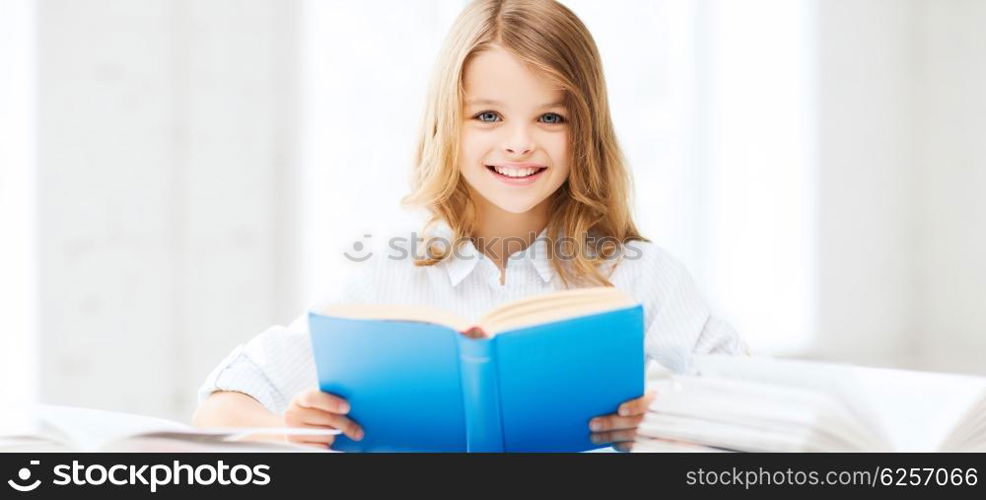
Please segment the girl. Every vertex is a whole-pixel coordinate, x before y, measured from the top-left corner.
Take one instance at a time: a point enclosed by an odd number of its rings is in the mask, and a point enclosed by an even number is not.
[[[692,353],[740,353],[746,348],[734,331],[712,315],[683,266],[639,234],[629,213],[629,176],[613,130],[599,54],[589,31],[570,10],[552,0],[475,0],[460,14],[447,38],[432,80],[415,163],[414,188],[405,203],[427,209],[431,216],[422,251],[412,259],[375,258],[362,263],[359,275],[341,286],[331,301],[436,305],[473,318],[503,302],[563,288],[601,285],[619,287],[645,306],[645,349],[648,357],[674,371],[686,371]],[[275,326],[233,351],[209,376],[201,388],[195,425],[332,427],[359,441],[364,436],[360,425],[345,416],[350,409],[346,400],[318,390],[304,313],[287,328]],[[598,416],[585,424],[594,442],[628,450],[651,395],[623,403],[615,414]],[[333,436],[292,436],[293,441],[331,447]]]

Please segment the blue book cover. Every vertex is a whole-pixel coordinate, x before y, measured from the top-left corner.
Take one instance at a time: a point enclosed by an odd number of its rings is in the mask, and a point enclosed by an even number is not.
[[[644,394],[643,310],[613,288],[600,287],[552,293],[498,307],[472,327],[466,321],[417,308],[379,306],[339,307],[309,313],[311,340],[321,390],[346,398],[352,407],[349,416],[366,431],[361,442],[339,435],[332,446],[341,451],[422,452],[577,452],[604,446],[590,442],[589,419],[617,411],[619,404]],[[486,335],[467,335],[461,332],[474,331],[477,325]]]

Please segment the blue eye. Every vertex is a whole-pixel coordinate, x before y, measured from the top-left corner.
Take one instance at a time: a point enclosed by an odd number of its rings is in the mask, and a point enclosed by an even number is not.
[[[475,118],[482,122],[487,123],[491,123],[497,120],[497,113],[490,111],[485,111],[475,116]],[[484,117],[488,117],[490,119],[484,119]]]
[[[541,118],[552,117],[552,121],[546,121],[543,123],[553,124],[557,124],[564,123],[565,119],[561,115],[554,113],[546,113],[544,116],[543,114]]]

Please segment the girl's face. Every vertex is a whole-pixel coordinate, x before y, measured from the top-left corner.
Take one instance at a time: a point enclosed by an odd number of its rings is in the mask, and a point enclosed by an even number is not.
[[[461,131],[458,167],[469,186],[485,200],[508,212],[522,214],[544,202],[564,183],[569,173],[569,132],[568,113],[563,104],[564,92],[541,75],[533,73],[519,59],[500,47],[495,46],[474,56],[464,69],[464,119]]]

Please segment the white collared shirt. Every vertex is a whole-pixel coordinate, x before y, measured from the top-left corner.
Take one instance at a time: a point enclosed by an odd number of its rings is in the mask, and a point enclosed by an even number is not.
[[[467,241],[456,254],[433,266],[415,266],[410,256],[398,259],[402,252],[376,250],[371,257],[355,266],[356,271],[319,304],[340,303],[407,304],[442,308],[463,317],[475,319],[498,305],[532,295],[565,289],[546,256],[543,230],[537,240],[525,250],[511,255],[506,267],[504,284],[500,284],[500,272],[495,263]],[[682,264],[653,243],[634,241],[626,245],[624,257],[609,277],[612,284],[643,305],[645,319],[645,355],[675,373],[688,371],[692,354],[716,353],[747,354],[748,348],[732,328],[713,314]],[[281,415],[293,397],[303,390],[319,386],[310,343],[306,311],[287,326],[274,325],[249,341],[236,347],[209,375],[198,391],[199,403],[214,391],[223,390],[240,392],[250,395],[276,414]]]

